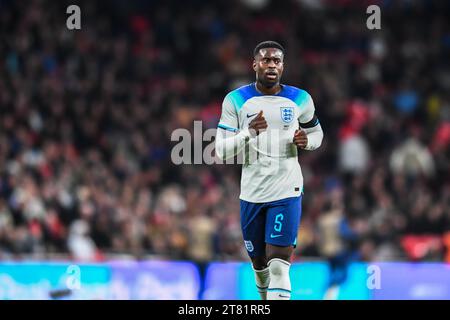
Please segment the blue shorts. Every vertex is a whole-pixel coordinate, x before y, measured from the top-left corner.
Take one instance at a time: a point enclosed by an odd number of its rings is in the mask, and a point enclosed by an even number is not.
[[[240,207],[241,227],[245,246],[250,257],[256,257],[265,256],[265,243],[283,247],[296,246],[297,237],[301,216],[301,196],[297,197],[293,197],[265,203],[254,203],[240,200]]]

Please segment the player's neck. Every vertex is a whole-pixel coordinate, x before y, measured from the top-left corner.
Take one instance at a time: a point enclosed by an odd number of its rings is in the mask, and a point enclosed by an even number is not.
[[[255,86],[257,91],[265,95],[274,95],[278,94],[281,90],[282,88],[280,84],[275,85],[272,87],[267,87],[263,86],[260,82],[256,82],[256,86]]]

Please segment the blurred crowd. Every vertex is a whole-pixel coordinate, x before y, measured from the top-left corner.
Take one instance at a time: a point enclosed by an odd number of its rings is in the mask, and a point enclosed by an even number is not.
[[[251,52],[257,43],[269,39],[281,42],[287,49],[283,82],[307,90],[313,98],[325,135],[322,147],[314,152],[300,152],[299,159],[305,179],[301,227],[294,259],[346,257],[366,261],[384,260],[450,261],[450,26],[445,14],[450,8],[447,1],[378,1],[382,14],[381,30],[366,29],[366,1],[249,1],[78,1],[81,11],[81,30],[67,30],[66,1],[22,1],[1,0],[0,8],[0,260],[29,256],[40,258],[61,254],[76,260],[100,261],[111,255],[124,255],[142,258],[150,256],[206,262],[213,260],[247,260],[239,222],[240,165],[173,164],[171,133],[179,127],[193,132],[194,120],[201,120],[203,130],[217,127],[223,98],[230,90],[254,80]]]

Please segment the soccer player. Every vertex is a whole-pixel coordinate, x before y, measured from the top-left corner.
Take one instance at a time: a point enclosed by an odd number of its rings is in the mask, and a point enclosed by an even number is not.
[[[291,256],[296,244],[301,215],[301,203],[303,191],[303,178],[297,155],[298,149],[315,150],[320,146],[323,138],[323,132],[316,115],[312,98],[305,90],[279,83],[283,72],[285,50],[278,42],[266,41],[257,45],[254,50],[253,68],[256,74],[256,82],[241,87],[228,93],[224,99],[215,142],[216,155],[221,159],[225,160],[235,156],[243,150],[244,158],[241,180],[240,205],[241,225],[245,247],[252,262],[258,292],[263,300],[289,300],[291,295],[291,286],[289,273]]]

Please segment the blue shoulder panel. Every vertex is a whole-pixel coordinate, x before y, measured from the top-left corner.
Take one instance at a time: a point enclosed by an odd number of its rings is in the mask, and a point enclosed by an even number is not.
[[[231,100],[236,108],[236,112],[239,112],[245,102],[251,98],[257,96],[261,96],[261,95],[255,88],[254,83],[253,83],[246,85],[232,91],[228,94],[228,96]]]
[[[282,90],[278,95],[289,99],[293,101],[297,106],[301,107],[306,100],[307,100],[309,95],[306,91],[292,86],[284,85]]]
[[[251,98],[257,96],[262,96],[262,94],[255,89],[255,83],[252,83],[241,87],[230,92],[227,96],[233,103],[236,109],[236,112],[239,112],[245,102]],[[302,107],[303,103],[308,99],[309,95],[305,90],[299,89],[293,86],[283,85],[282,89],[276,96],[284,97],[293,101],[297,106]]]

